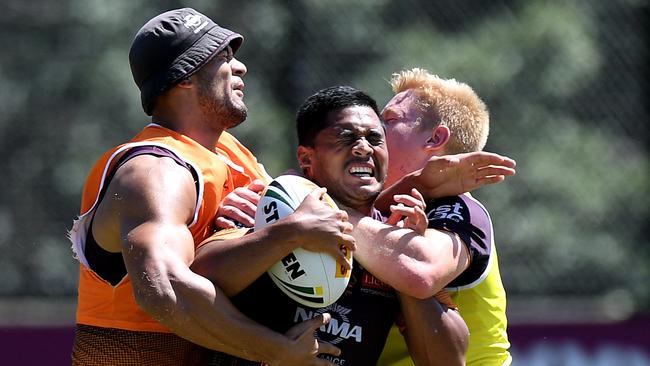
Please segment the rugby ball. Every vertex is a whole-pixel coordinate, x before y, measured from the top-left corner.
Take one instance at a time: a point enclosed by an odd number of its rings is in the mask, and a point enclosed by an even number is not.
[[[333,303],[343,294],[349,282],[351,271],[347,270],[331,256],[326,253],[308,251],[298,247],[274,265],[267,271],[273,282],[288,296],[295,301],[304,305],[317,308],[324,307]],[[255,230],[258,230],[279,220],[295,211],[306,196],[319,186],[307,179],[296,175],[281,175],[274,179],[266,188],[262,195],[255,214]],[[322,199],[332,208],[338,208],[329,195],[325,194]],[[349,250],[346,254],[351,261],[353,255]]]

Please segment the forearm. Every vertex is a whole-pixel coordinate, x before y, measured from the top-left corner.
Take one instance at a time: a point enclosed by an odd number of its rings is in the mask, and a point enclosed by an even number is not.
[[[359,218],[352,214],[349,219],[354,225],[353,235],[357,241],[357,249],[355,253],[355,260],[359,261],[369,272],[398,291],[417,298],[427,298],[435,294],[463,271],[468,264],[467,255],[460,241],[448,233],[435,230],[427,229],[426,235],[420,235],[411,230],[383,224],[368,217]]]
[[[444,365],[465,365],[465,356],[468,345],[469,331],[464,321],[456,310],[450,309],[438,302],[434,297],[422,300],[411,297],[407,295],[399,294],[403,317],[407,326],[404,334],[410,354],[416,365]]]
[[[354,225],[353,235],[357,241],[357,249],[354,255],[356,260],[375,276],[399,291],[417,297],[427,297],[421,292],[426,288],[430,287],[430,283],[426,283],[428,264],[416,249],[413,242],[419,239],[413,231],[383,224],[368,217],[364,217],[353,223]]]
[[[291,230],[291,223],[288,217],[271,226],[234,239],[218,240],[206,243],[197,252],[191,267],[193,271],[211,280],[230,297],[238,293],[250,285],[273,265],[293,250],[298,247],[298,242],[294,239],[296,230]]]
[[[280,352],[287,352],[291,349],[290,340],[286,337],[260,325],[247,318],[232,305],[224,293],[210,281],[185,269],[169,265],[169,271],[162,270],[143,277],[152,278],[157,275],[156,282],[146,281],[149,283],[134,283],[134,288],[141,289],[135,293],[137,301],[143,309],[178,335],[204,347],[247,359],[256,361],[273,362]]]

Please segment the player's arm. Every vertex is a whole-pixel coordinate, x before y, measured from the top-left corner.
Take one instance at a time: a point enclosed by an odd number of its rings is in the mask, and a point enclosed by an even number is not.
[[[412,188],[416,188],[428,199],[457,195],[477,189],[485,185],[502,182],[507,176],[515,175],[516,162],[510,158],[489,152],[479,151],[475,152],[436,157],[435,155],[429,159],[423,168],[408,174],[390,187],[386,187],[379,197],[375,205],[381,211],[387,210],[392,201],[394,195],[408,193]]]
[[[290,338],[274,332],[250,320],[233,307],[223,292],[210,281],[192,272],[188,267],[193,258],[193,238],[186,225],[191,222],[196,202],[195,186],[190,173],[169,159],[145,155],[134,158],[119,168],[110,184],[106,197],[111,197],[102,212],[107,224],[115,223],[121,239],[122,252],[129,276],[133,284],[136,301],[147,312],[178,335],[203,346],[248,359],[277,363],[327,365],[313,356],[320,346],[323,352],[337,352],[333,346],[316,344],[308,328],[301,336]]]
[[[434,297],[423,299],[417,299],[407,295],[399,294],[400,301],[405,328],[403,334],[411,357],[417,366],[425,365],[430,366],[444,366],[465,365],[465,355],[468,347],[469,337],[469,331],[465,322],[457,311],[440,302]]]
[[[232,296],[247,287],[264,273],[274,264],[298,247],[308,250],[328,253],[350,270],[351,264],[345,255],[346,250],[356,250],[355,239],[349,234],[352,230],[352,226],[347,220],[347,214],[344,210],[333,209],[321,200],[325,192],[325,188],[315,188],[303,201],[293,214],[287,216],[264,228],[240,237],[223,240],[210,241],[202,245],[197,251],[196,257],[191,267],[193,271],[215,282],[228,296]]]
[[[436,293],[466,269],[469,263],[468,253],[464,245],[456,235],[442,230],[427,229],[424,235],[417,234],[413,230],[387,225],[367,217],[357,218],[350,214],[350,220],[354,226],[353,235],[356,239],[357,247],[355,254],[355,260],[359,261],[369,272],[398,291],[421,299],[429,297]]]
[[[427,228],[428,220],[423,210],[424,206],[422,198],[416,190],[410,195],[395,195],[395,201],[403,205],[399,207],[391,206],[393,213],[386,224],[362,215],[353,210],[348,210],[350,221],[354,226],[353,235],[358,243],[355,257],[369,272],[401,293],[421,299],[431,297],[466,269],[469,264],[468,251],[457,235],[447,231]],[[404,218],[405,225],[391,225],[396,213]]]

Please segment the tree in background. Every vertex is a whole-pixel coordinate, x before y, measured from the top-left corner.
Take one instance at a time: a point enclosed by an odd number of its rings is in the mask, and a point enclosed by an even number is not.
[[[643,98],[649,84],[645,68],[649,56],[644,33],[648,8],[643,2],[598,2],[578,1],[562,4],[538,0],[464,1],[428,1],[424,0],[359,2],[314,0],[278,2],[256,0],[244,2],[198,1],[191,5],[212,16],[216,21],[241,32],[248,44],[238,55],[250,69],[245,78],[249,120],[234,132],[251,147],[273,175],[293,165],[293,124],[295,109],[305,97],[326,86],[345,83],[370,92],[380,101],[386,101],[391,93],[387,82],[392,72],[416,66],[470,83],[490,106],[493,129],[487,149],[517,158],[519,175],[502,185],[486,188],[476,193],[492,210],[497,228],[503,279],[511,299],[570,298],[590,300],[599,316],[624,317],[635,311],[650,312],[648,222],[648,114]],[[78,210],[78,199],[88,166],[107,148],[131,135],[146,123],[128,65],[128,48],[136,29],[154,13],[184,5],[177,1],[145,3],[60,0],[56,2],[8,0],[0,19],[0,41],[4,50],[0,56],[0,143],[2,180],[0,187],[0,296],[74,296],[76,287],[75,266],[64,234]],[[617,299],[616,313],[607,313],[612,298]]]

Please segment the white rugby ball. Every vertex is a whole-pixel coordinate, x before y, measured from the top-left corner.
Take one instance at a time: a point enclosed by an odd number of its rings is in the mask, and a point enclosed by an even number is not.
[[[319,308],[332,304],[342,295],[349,282],[351,271],[347,270],[331,256],[325,253],[308,251],[298,247],[278,262],[267,271],[274,283],[288,296],[297,302],[307,306]],[[255,230],[261,229],[294,212],[306,196],[318,186],[307,179],[296,175],[280,175],[267,186],[258,205],[255,217]],[[323,199],[331,208],[338,208],[329,195],[325,194]],[[352,253],[348,250],[347,255],[352,260]]]

